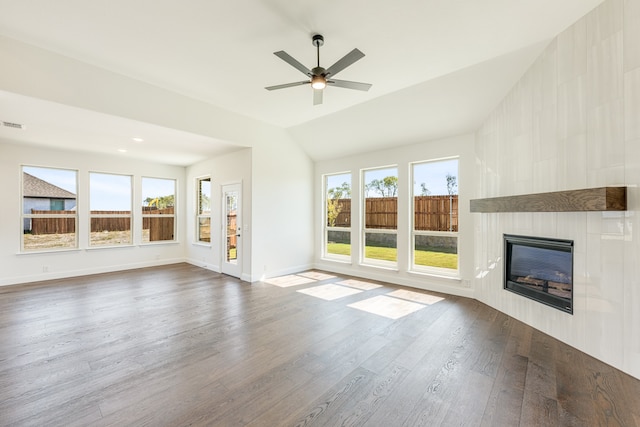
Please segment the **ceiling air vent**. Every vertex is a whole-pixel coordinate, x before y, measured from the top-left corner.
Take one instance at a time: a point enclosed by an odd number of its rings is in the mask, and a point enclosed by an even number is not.
[[[23,130],[26,128],[25,125],[17,123],[3,121],[1,122],[3,126],[17,129],[21,129]]]

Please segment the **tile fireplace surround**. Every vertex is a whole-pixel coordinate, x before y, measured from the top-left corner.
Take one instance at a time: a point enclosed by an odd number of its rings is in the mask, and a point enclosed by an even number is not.
[[[640,379],[640,190],[640,42],[640,2],[633,0],[607,0],[556,37],[476,132],[474,196],[479,199],[520,194],[552,193],[565,190],[610,187],[627,187],[627,211],[609,210],[570,212],[498,212],[474,214],[474,289],[479,300]],[[503,290],[503,237],[504,233],[574,240],[573,316]]]

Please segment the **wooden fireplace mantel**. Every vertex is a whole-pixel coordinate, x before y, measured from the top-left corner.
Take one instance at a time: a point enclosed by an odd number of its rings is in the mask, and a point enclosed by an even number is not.
[[[503,212],[566,212],[589,211],[623,211],[627,210],[626,195],[626,187],[601,187],[595,188],[552,192],[470,200],[470,212],[482,212],[486,213]]]

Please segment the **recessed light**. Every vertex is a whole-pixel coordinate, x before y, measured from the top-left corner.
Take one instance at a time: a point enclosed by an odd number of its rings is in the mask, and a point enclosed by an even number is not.
[[[138,137],[134,137],[131,139],[135,142],[142,142],[145,140],[142,138]]]
[[[118,149],[117,151],[121,153],[125,153],[128,151],[125,149]]]

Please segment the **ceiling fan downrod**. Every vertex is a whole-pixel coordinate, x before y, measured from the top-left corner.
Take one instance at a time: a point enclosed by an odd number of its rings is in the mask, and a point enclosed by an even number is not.
[[[322,35],[317,34],[312,37],[312,43],[317,49],[317,67],[312,68],[311,85],[314,90],[322,90],[327,86],[326,73],[325,75],[326,70],[320,66],[320,47],[324,44],[324,39]]]
[[[317,49],[317,66],[319,69],[320,65],[320,48],[324,43],[324,39],[322,35],[317,34],[312,37],[312,43]]]

